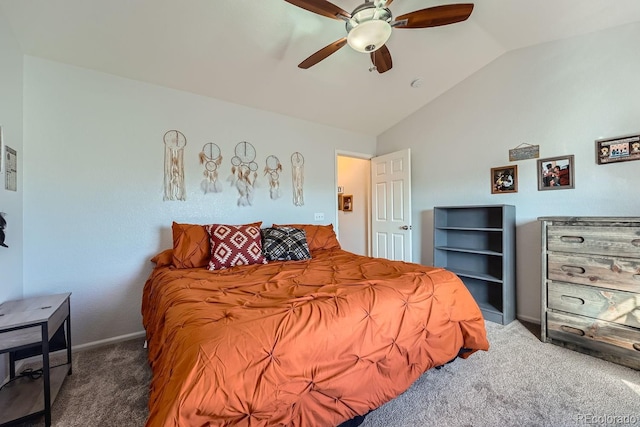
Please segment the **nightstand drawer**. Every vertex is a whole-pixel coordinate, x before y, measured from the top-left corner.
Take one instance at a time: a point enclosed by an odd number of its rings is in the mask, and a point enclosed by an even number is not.
[[[618,291],[595,287],[556,282],[548,282],[548,307],[552,309],[589,317],[640,329],[640,294]]]
[[[547,250],[554,251],[577,253],[611,255],[634,258],[640,258],[640,227],[604,227],[582,226],[556,226],[552,225],[547,228]]]
[[[551,311],[547,313],[547,320],[549,335],[552,338],[568,339],[579,344],[586,347],[598,348],[599,343],[606,344],[625,351],[624,353],[634,355],[640,362],[640,329],[628,327],[605,321],[582,316],[553,312]]]
[[[584,255],[576,254],[548,253],[547,258],[547,278],[554,280],[608,288],[631,292],[640,293],[640,260],[623,258],[611,256]]]

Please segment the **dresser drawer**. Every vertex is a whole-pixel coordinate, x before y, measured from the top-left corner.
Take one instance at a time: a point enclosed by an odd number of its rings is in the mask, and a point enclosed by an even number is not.
[[[605,256],[574,254],[567,254],[554,252],[547,255],[547,275],[548,279],[615,289],[630,292],[640,293],[640,259],[632,259],[609,256]]]
[[[618,291],[596,287],[557,282],[548,282],[548,308],[607,321],[640,329],[640,294]]]
[[[610,354],[616,361],[640,370],[640,329],[619,325],[614,323],[582,316],[548,311],[547,316],[547,336],[553,340],[572,343],[587,350],[595,351],[599,355]]]
[[[594,254],[611,255],[623,257],[640,258],[640,227],[610,227],[604,226],[600,227],[588,226],[556,226],[552,225],[547,228],[547,250],[554,251],[588,254]]]

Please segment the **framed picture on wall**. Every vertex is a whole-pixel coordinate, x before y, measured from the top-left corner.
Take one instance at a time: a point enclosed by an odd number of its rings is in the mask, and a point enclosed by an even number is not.
[[[342,210],[345,211],[352,211],[353,209],[353,196],[351,195],[343,195],[342,198]]]
[[[17,151],[7,146],[4,147],[5,153],[5,166],[5,189],[12,191],[17,191]]]
[[[491,168],[491,194],[512,193],[516,193],[518,190],[518,182],[517,165],[509,165],[511,166],[506,166]]]
[[[601,165],[605,164],[628,161],[635,160],[640,160],[640,135],[629,135],[629,136],[606,139],[596,140],[596,163]]]
[[[567,155],[558,157],[539,159],[537,162],[538,191],[548,190],[569,189],[574,189],[574,155]]]

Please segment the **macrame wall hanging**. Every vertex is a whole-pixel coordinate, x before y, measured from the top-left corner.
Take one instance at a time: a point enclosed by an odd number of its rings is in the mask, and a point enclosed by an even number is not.
[[[222,161],[221,151],[218,145],[214,143],[208,143],[204,145],[202,150],[199,155],[200,163],[205,166],[203,174],[205,178],[201,181],[201,188],[205,194],[210,193],[217,193],[222,192],[222,186],[218,179],[218,167],[221,165]]]
[[[163,200],[178,200],[185,201],[186,195],[184,176],[184,148],[186,145],[186,139],[183,133],[176,130],[170,130],[164,134],[165,156],[164,195]]]
[[[236,187],[239,193],[239,197],[237,202],[238,206],[248,206],[252,204],[254,187],[256,182],[258,165],[255,161],[256,153],[254,146],[248,142],[244,141],[237,144],[235,148],[234,155],[231,160],[232,168],[232,173],[229,179],[231,185]]]
[[[294,152],[291,157],[292,167],[293,198],[293,202],[295,206],[303,206],[304,204],[303,192],[304,176],[304,158],[302,154],[298,152]]]
[[[264,174],[268,177],[270,188],[270,196],[272,200],[278,199],[281,195],[279,181],[279,174],[282,170],[282,166],[278,158],[273,155],[267,156],[266,163]]]

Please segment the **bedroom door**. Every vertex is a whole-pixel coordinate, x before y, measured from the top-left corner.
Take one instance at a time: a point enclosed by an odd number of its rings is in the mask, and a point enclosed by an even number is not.
[[[371,179],[372,201],[371,217],[372,233],[372,256],[395,260],[412,262],[411,199],[411,181],[410,150],[406,149],[396,152],[387,154],[371,159]]]

